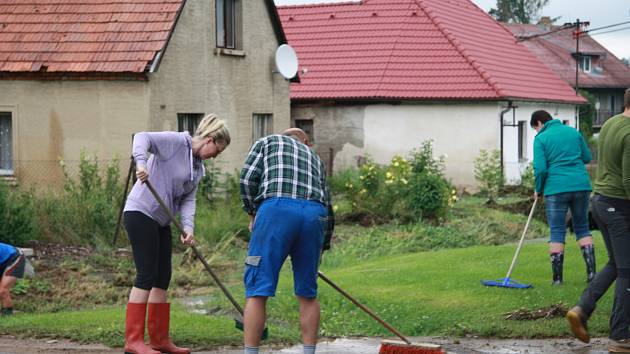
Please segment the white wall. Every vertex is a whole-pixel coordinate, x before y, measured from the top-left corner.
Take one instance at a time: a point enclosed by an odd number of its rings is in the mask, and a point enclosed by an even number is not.
[[[410,104],[400,105],[380,104],[366,106],[363,127],[363,149],[348,144],[335,156],[335,170],[351,166],[357,155],[369,155],[378,163],[388,163],[395,154],[407,155],[412,149],[420,147],[423,141],[432,139],[435,155],[446,155],[447,175],[455,185],[471,188],[476,184],[474,178],[474,160],[480,149],[493,150],[498,148],[499,127],[496,101],[478,104]]]
[[[500,150],[500,113],[508,102],[490,102],[468,103],[461,102],[388,104],[354,105],[312,104],[293,105],[292,119],[314,119],[316,149],[322,155],[328,158],[330,149],[334,151],[334,171],[357,167],[357,158],[368,155],[378,163],[387,164],[395,154],[407,156],[412,149],[420,147],[423,141],[433,139],[434,152],[437,156],[446,154],[446,173],[455,185],[474,190],[477,186],[474,176],[474,161],[480,150]],[[508,182],[518,183],[522,172],[533,158],[533,140],[536,132],[529,126],[530,114],[539,109],[546,109],[556,118],[569,121],[574,126],[574,106],[568,105],[522,102],[514,102],[516,109],[515,122],[524,121],[526,130],[526,158],[520,161],[518,157],[518,127],[504,127],[504,169]],[[512,110],[504,115],[504,124],[512,124]]]

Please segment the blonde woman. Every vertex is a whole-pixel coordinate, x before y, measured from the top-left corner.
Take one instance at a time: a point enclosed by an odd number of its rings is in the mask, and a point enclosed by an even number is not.
[[[174,215],[180,213],[185,233],[179,236],[183,244],[194,244],[193,232],[197,187],[204,173],[203,160],[217,157],[230,143],[230,136],[226,124],[212,113],[202,119],[193,137],[187,132],[142,132],[135,135],[133,142],[133,156],[136,163],[136,173],[138,180],[130,193],[124,208],[124,223],[131,245],[137,273],[126,310],[125,353],[132,354],[158,354],[162,352],[174,354],[189,354],[191,349],[176,347],[170,339],[169,333],[170,305],[167,301],[167,291],[171,277],[172,238],[169,219],[144,183],[148,179]],[[145,321],[148,307],[148,317],[146,324],[150,338],[150,347],[144,343]]]

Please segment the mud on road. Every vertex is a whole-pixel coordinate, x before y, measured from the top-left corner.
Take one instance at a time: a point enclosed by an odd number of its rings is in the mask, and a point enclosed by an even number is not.
[[[601,338],[593,339],[591,343],[586,345],[572,339],[561,338],[541,339],[490,339],[468,338],[418,337],[410,339],[415,342],[420,342],[440,344],[450,353],[465,354],[517,354],[521,353],[534,354],[602,354],[607,353],[607,339]],[[79,344],[63,340],[18,338],[11,336],[0,336],[0,354],[119,354],[123,352],[122,348],[111,348],[98,344]],[[378,354],[381,338],[342,338],[326,340],[318,344],[317,354]],[[302,354],[301,346],[294,346],[285,348],[273,347],[261,347],[261,353],[268,354]],[[210,350],[206,349],[192,352],[196,354],[242,354],[242,348],[216,348]]]

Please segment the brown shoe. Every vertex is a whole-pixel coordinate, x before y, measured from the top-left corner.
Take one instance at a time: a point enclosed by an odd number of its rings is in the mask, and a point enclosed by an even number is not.
[[[590,343],[590,336],[587,329],[586,324],[587,319],[580,306],[576,306],[567,312],[566,317],[569,323],[570,328],[575,337],[581,341],[585,343]]]
[[[616,353],[630,353],[630,339],[614,340],[611,339],[608,348],[609,352]]]

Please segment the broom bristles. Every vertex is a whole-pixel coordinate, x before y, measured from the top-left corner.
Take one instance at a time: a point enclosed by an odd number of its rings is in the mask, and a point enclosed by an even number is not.
[[[379,354],[443,354],[445,353],[439,345],[431,344],[422,344],[416,343],[408,344],[403,342],[395,341],[382,341],[380,349]]]

